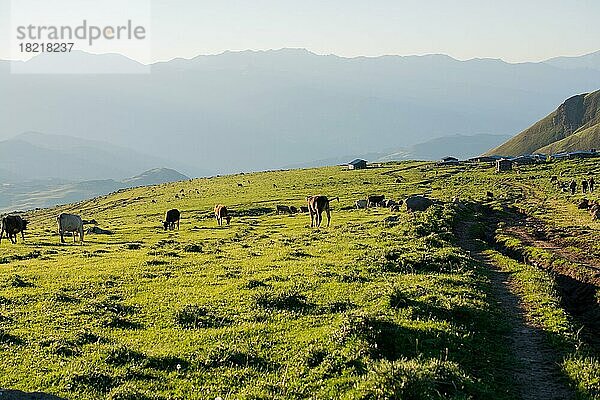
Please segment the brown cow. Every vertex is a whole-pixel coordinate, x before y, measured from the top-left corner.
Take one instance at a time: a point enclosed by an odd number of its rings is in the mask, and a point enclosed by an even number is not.
[[[231,218],[228,214],[228,212],[227,207],[221,204],[219,204],[215,206],[214,211],[215,217],[217,221],[219,226],[223,226],[223,220],[225,220],[228,226],[230,223]]]
[[[330,200],[326,196],[318,195],[316,196],[309,196],[306,198],[311,218],[311,227],[320,227],[322,220],[322,214],[325,210],[327,217],[327,227],[329,227],[331,218],[330,209]],[[339,201],[339,197],[330,199]]]

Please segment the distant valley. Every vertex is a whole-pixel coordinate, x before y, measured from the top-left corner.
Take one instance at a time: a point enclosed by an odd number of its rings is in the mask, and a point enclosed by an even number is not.
[[[184,164],[141,153],[126,147],[118,146],[102,141],[89,140],[65,135],[52,135],[36,132],[28,132],[0,142],[0,211],[25,210],[69,203],[112,192],[120,189],[189,179],[185,174],[177,172],[175,168],[180,168],[184,171],[191,169]],[[205,175],[211,174],[206,170]]]
[[[4,183],[0,185],[0,212],[22,211],[76,202],[87,199],[111,193],[121,189],[187,180],[190,178],[172,169],[160,168],[147,171],[139,175],[119,181],[111,179],[74,182],[57,179],[34,180],[15,183]]]

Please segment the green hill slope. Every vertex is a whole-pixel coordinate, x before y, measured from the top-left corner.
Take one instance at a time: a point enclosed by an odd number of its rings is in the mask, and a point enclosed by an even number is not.
[[[600,147],[600,123],[586,129],[580,130],[574,134],[564,139],[551,144],[540,149],[536,152],[547,154],[553,154],[561,152],[567,152],[580,150],[599,149]]]
[[[131,189],[73,204],[26,213],[29,224],[25,243],[11,244],[5,239],[0,247],[0,388],[47,392],[68,399],[98,400],[105,399],[365,399],[395,398],[425,400],[437,398],[499,400],[519,398],[508,371],[514,364],[506,315],[489,289],[489,272],[461,247],[452,227],[467,209],[450,204],[455,195],[484,201],[487,189],[502,194],[521,193],[522,182],[480,165],[462,165],[441,169],[427,163],[404,162],[356,171],[335,167],[305,170],[278,171],[205,178]],[[415,193],[427,193],[443,202],[422,213],[394,212],[386,208],[355,209],[353,201],[377,192],[398,200]],[[341,198],[332,203],[332,226],[311,230],[309,214],[282,215],[275,212],[276,205],[302,206],[307,195],[320,193]],[[85,243],[59,243],[55,217],[62,212],[77,213],[113,233],[109,235],[85,234]],[[600,160],[586,160],[583,166],[570,161],[553,165],[551,170],[530,169],[517,177],[533,184],[549,184],[549,177],[565,170],[580,180],[583,172],[600,167]],[[552,338],[569,328],[547,298],[542,313],[552,321]],[[227,204],[233,216],[230,226],[218,227],[212,215],[215,203]],[[164,231],[161,222],[170,208],[182,210],[180,230]],[[569,359],[571,368],[563,368],[580,382],[583,368]],[[595,240],[600,224],[594,222],[586,233]],[[589,370],[597,372],[597,359],[588,358]],[[553,287],[536,278],[534,286]],[[483,231],[475,224],[474,235]],[[579,210],[589,223],[589,214]]]
[[[507,156],[515,156],[539,152],[546,153],[552,153],[575,150],[586,150],[600,146],[600,131],[598,127],[600,123],[600,91],[574,96],[567,100],[557,109],[546,117],[500,146],[493,149],[485,154],[495,154]]]

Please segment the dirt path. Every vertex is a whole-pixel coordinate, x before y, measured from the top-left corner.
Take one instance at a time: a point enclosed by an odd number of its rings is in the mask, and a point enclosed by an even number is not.
[[[488,257],[480,253],[475,252],[471,255],[489,267],[492,292],[511,327],[509,339],[511,347],[511,352],[518,361],[513,370],[514,378],[518,388],[519,398],[523,400],[559,400],[574,399],[574,394],[564,381],[564,377],[559,370],[555,353],[548,345],[545,340],[544,333],[529,322],[515,288],[511,281],[510,273],[501,271]]]
[[[543,332],[534,326],[527,320],[526,313],[515,286],[511,281],[511,274],[503,271],[493,261],[490,257],[479,250],[477,244],[468,238],[468,224],[464,223],[457,229],[457,235],[463,248],[469,252],[473,258],[479,261],[488,268],[492,294],[510,327],[508,340],[510,344],[510,351],[517,363],[513,367],[513,377],[521,400],[565,400],[574,399],[574,393],[568,386],[560,372],[556,355],[547,343]]]

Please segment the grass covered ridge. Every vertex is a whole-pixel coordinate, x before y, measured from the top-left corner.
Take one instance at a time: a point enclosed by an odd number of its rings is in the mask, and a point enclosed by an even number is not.
[[[30,213],[31,228],[25,245],[1,245],[0,278],[0,387],[47,392],[68,398],[96,399],[273,398],[336,398],[359,399],[401,398],[513,399],[509,372],[512,360],[504,343],[506,327],[489,294],[487,276],[457,243],[451,229],[457,217],[450,200],[455,196],[484,201],[487,191],[526,208],[528,195],[521,186],[540,171],[525,170],[517,178],[494,174],[492,169],[460,166],[442,170],[423,163],[402,163],[361,171],[344,171],[338,168],[269,172],[204,179],[125,191],[73,205]],[[88,235],[86,245],[59,245],[54,218],[61,211],[78,213],[115,232],[112,236]],[[378,192],[397,200],[416,193],[426,193],[441,202],[422,214],[394,213],[387,209],[354,210],[353,201]],[[333,205],[332,228],[311,230],[308,215],[275,215],[276,204],[301,206],[306,196],[320,193],[341,199]],[[234,213],[231,227],[217,228],[211,212],[216,203],[226,204]],[[180,231],[163,232],[161,224],[166,209],[179,208],[183,217]],[[552,191],[539,180],[541,193]],[[541,173],[548,175],[557,173],[552,169]]]

